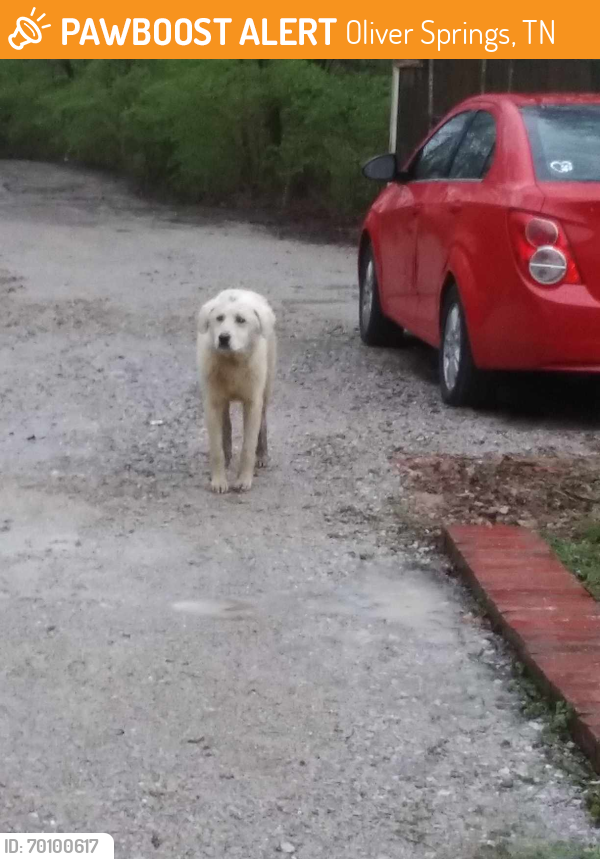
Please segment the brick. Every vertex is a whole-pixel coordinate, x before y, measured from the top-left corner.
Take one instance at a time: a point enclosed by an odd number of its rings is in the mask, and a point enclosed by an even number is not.
[[[586,715],[581,717],[580,720],[581,724],[597,737],[600,740],[600,718],[597,713],[596,715]]]
[[[600,654],[600,643],[596,639],[587,641],[579,640],[540,639],[528,640],[524,645],[529,655],[534,658],[539,658],[540,656],[556,654],[575,654],[580,658],[590,655],[594,656]]]
[[[549,555],[547,551],[512,552],[506,549],[469,548],[465,547],[460,549],[461,556],[467,562],[513,570],[524,568],[538,571],[551,570],[558,571],[563,569],[556,556]]]
[[[546,676],[558,676],[567,674],[574,678],[582,678],[586,681],[596,683],[600,673],[600,655],[590,655],[583,661],[578,653],[555,653],[551,654],[541,654],[537,659],[540,668]]]
[[[600,606],[538,536],[524,529],[511,526],[472,526],[452,525],[445,530],[446,548],[467,581],[486,604],[491,617],[548,694],[568,702],[576,712],[571,726],[574,738],[600,773]]]
[[[505,588],[490,590],[490,596],[501,611],[505,614],[512,611],[518,612],[523,610],[541,613],[548,613],[563,612],[569,614],[580,611],[584,613],[588,612],[591,603],[594,611],[598,611],[595,602],[587,593],[582,593],[577,589],[566,589],[548,592],[543,589],[534,590]]]
[[[544,558],[549,561],[553,561],[554,557],[547,546],[540,546],[537,544],[525,545],[519,548],[506,541],[505,543],[493,545],[485,544],[469,544],[459,545],[462,552],[468,557],[472,555],[492,557],[495,560],[501,561],[505,559],[510,559],[517,562],[524,559],[533,559]]]
[[[469,564],[471,574],[481,582],[498,590],[507,589],[516,590],[562,591],[581,592],[583,589],[571,574],[555,569],[545,569],[541,574],[537,569],[533,575],[532,571],[522,570],[512,571],[505,568],[495,568],[491,566],[483,565]],[[477,570],[476,575],[472,572],[474,568]]]
[[[481,574],[486,574],[510,576],[515,581],[526,583],[530,581],[546,581],[563,578],[564,571],[548,558],[534,558],[530,557],[521,559],[506,558],[506,556],[496,558],[490,553],[479,553],[471,554],[465,553],[463,559],[471,568],[476,567]]]
[[[509,624],[525,637],[537,637],[541,634],[549,637],[556,636],[563,637],[567,640],[590,639],[600,640],[600,618],[583,615],[563,615],[562,613],[547,615],[538,612],[521,610],[521,611],[502,612]]]
[[[554,682],[558,684],[565,699],[575,710],[578,714],[592,717],[597,716],[600,706],[600,683],[592,681],[588,683],[584,680],[577,681],[571,675],[561,675],[554,678]]]
[[[600,718],[583,716],[575,719],[572,728],[573,737],[583,752],[587,755],[596,771],[600,772]]]
[[[519,529],[511,529],[505,532],[498,533],[496,529],[502,526],[496,526],[485,529],[485,533],[481,533],[481,526],[468,526],[468,531],[457,526],[451,526],[446,532],[448,536],[456,546],[474,551],[502,550],[508,547],[513,551],[519,550],[524,552],[529,551],[547,551],[548,547],[539,537],[528,532],[519,532]]]
[[[454,524],[447,527],[446,532],[456,544],[465,542],[472,543],[476,542],[481,543],[491,543],[504,539],[520,542],[540,543],[540,538],[531,532],[518,526],[500,524],[493,526]]]

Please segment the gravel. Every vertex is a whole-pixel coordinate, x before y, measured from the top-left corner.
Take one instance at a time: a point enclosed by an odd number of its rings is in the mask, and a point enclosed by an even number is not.
[[[401,351],[365,350],[356,333],[355,255],[353,249],[295,241],[260,228],[146,203],[104,177],[65,167],[4,161],[0,166],[1,415],[0,644],[3,656],[0,713],[0,830],[111,832],[120,857],[268,857],[288,853],[301,859],[467,857],[482,845],[562,839],[599,843],[582,806],[582,792],[566,773],[550,764],[540,741],[540,723],[526,721],[510,687],[508,656],[430,549],[409,540],[393,506],[403,490],[390,458],[394,451],[589,451],[596,421],[584,403],[511,405],[485,416],[440,407],[431,352],[416,345]],[[200,413],[194,354],[194,314],[202,298],[232,284],[257,289],[272,301],[279,318],[281,367],[271,418],[272,464],[247,495],[212,496],[207,490],[206,436]]]

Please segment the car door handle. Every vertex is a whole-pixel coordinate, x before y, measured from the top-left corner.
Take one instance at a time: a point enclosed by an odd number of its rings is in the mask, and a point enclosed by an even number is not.
[[[463,206],[459,203],[450,203],[449,206],[449,211],[454,214],[456,214],[460,212]]]

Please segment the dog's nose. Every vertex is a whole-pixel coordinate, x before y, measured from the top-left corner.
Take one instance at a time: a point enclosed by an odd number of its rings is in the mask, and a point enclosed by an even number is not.
[[[224,347],[228,347],[230,344],[231,335],[227,333],[223,333],[219,335],[219,346]]]

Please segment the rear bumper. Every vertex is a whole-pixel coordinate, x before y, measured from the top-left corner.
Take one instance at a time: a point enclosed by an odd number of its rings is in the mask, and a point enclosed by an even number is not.
[[[511,370],[541,370],[563,372],[600,373],[600,304],[584,285],[567,285],[552,289],[535,288],[520,281],[501,300],[487,301],[472,309],[472,318],[467,314],[471,343],[476,364],[482,369]]]

